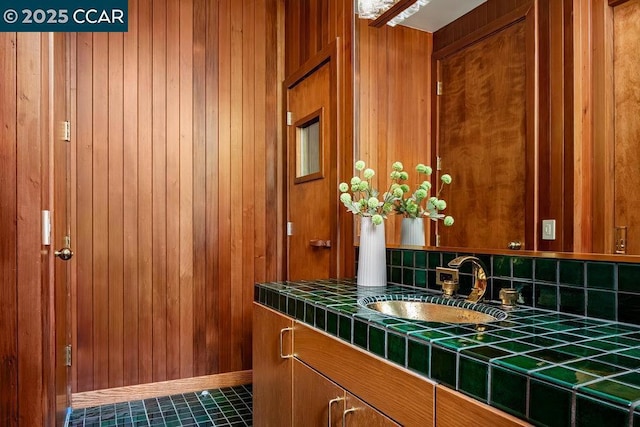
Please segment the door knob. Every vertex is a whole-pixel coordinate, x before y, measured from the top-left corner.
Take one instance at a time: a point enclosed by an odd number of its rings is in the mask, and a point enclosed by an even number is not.
[[[517,250],[521,249],[522,245],[522,243],[518,241],[513,241],[508,244],[508,249],[513,250]]]
[[[70,248],[64,247],[66,248],[62,248],[60,251],[56,251],[55,250],[54,255],[58,257],[62,260],[66,261],[70,260],[73,256],[74,254],[71,250]]]
[[[313,247],[322,247],[329,248],[331,247],[331,243],[330,240],[310,240],[309,244]]]

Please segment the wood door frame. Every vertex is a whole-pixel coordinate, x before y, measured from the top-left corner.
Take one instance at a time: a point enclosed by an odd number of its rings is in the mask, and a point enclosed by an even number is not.
[[[52,144],[64,144],[65,152],[66,177],[62,177],[57,174],[58,168],[54,167],[50,172],[53,180],[53,204],[55,224],[61,225],[65,223],[66,229],[61,234],[72,238],[71,231],[71,148],[72,141],[65,141],[61,121],[70,121],[71,89],[71,58],[69,49],[70,39],[69,32],[55,37],[59,37],[58,41],[54,42],[55,50],[54,66],[53,87],[53,97],[54,111],[52,117]],[[55,330],[56,337],[54,341],[55,348],[56,390],[56,408],[58,420],[62,409],[64,417],[67,408],[71,407],[71,366],[60,367],[60,363],[64,363],[65,353],[61,352],[58,344],[60,340],[59,333],[65,334],[62,338],[66,345],[71,345],[71,281],[72,261],[62,261],[55,258],[54,262]],[[66,218],[62,221],[56,213],[58,209],[55,204],[59,199],[59,191],[63,191],[66,206],[64,210]],[[53,233],[52,240],[53,250],[57,249],[64,243],[55,239],[57,233]],[[65,275],[59,276],[57,271],[60,266],[66,269]],[[59,394],[64,386],[64,402],[61,401],[62,394]],[[54,160],[57,152],[54,148],[51,155]],[[64,283],[60,283],[59,277],[64,277]],[[57,87],[62,83],[63,88]],[[69,241],[72,249],[73,242]],[[64,371],[63,376],[59,369]],[[58,324],[64,321],[64,325]],[[64,313],[59,310],[64,309]]]
[[[336,194],[329,200],[331,216],[331,233],[330,238],[335,251],[332,255],[330,263],[330,277],[345,277],[353,268],[354,254],[347,249],[352,233],[351,227],[353,223],[340,208],[338,201],[338,189],[339,178],[351,170],[353,152],[351,147],[347,147],[342,138],[340,130],[343,123],[338,119],[342,112],[338,100],[338,96],[343,86],[340,78],[341,60],[340,56],[341,48],[340,38],[336,38],[285,79],[283,84],[284,96],[283,109],[284,118],[289,105],[289,91],[323,65],[330,64],[330,129],[327,142],[335,138],[335,144],[331,151],[328,170],[325,174]],[[285,122],[284,127],[285,142],[282,154],[284,181],[284,198],[285,223],[289,217],[289,174],[288,161],[289,157],[288,130]],[[283,260],[283,270],[288,275],[289,255],[289,242],[285,235],[286,254]]]
[[[432,57],[432,73],[435,77],[432,81],[431,97],[432,103],[432,159],[438,158],[438,143],[440,136],[439,120],[440,106],[440,98],[437,94],[437,87],[441,77],[441,61],[447,57],[498,33],[508,27],[524,21],[525,25],[525,37],[527,46],[526,61],[526,80],[525,85],[526,97],[525,162],[526,166],[525,203],[525,242],[528,250],[538,250],[537,231],[538,203],[536,199],[536,186],[539,179],[538,167],[538,152],[536,148],[539,141],[539,99],[538,95],[539,81],[539,73],[537,69],[538,47],[536,40],[538,35],[537,26],[537,9],[534,1],[530,3],[520,7],[454,42],[433,52]],[[435,226],[430,231],[430,245],[436,246]]]

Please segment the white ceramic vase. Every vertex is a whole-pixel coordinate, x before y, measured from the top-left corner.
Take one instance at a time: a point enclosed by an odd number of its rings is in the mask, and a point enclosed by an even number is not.
[[[361,227],[357,277],[357,285],[360,287],[383,287],[387,285],[386,270],[386,254],[384,221],[379,225],[374,225],[371,220],[371,217],[361,217]]]
[[[424,218],[402,218],[401,231],[401,245],[425,246],[425,241]]]

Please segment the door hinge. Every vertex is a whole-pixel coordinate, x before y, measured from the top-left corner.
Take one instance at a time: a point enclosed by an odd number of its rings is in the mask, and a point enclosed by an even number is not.
[[[64,121],[64,125],[63,140],[68,142],[71,141],[71,126],[70,121]]]
[[[293,222],[287,222],[287,225],[286,230],[287,236],[293,236]]]
[[[436,94],[439,95],[437,96],[442,95],[443,91],[443,83],[442,81],[438,81],[437,83]]]
[[[51,212],[48,210],[42,210],[42,245],[48,246],[51,245]]]
[[[436,158],[436,170],[440,171],[441,169],[442,171],[442,163],[441,158],[442,157],[438,156]]]
[[[437,234],[435,236],[435,246],[438,247],[440,246],[440,236],[441,235]]]
[[[71,345],[66,345],[64,351],[64,360],[65,366],[70,367],[72,364],[72,349]]]
[[[289,126],[293,125],[293,113],[289,111],[286,114],[286,125]]]

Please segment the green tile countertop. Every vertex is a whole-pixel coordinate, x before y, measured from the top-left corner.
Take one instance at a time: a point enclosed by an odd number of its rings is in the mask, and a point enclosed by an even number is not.
[[[377,295],[419,296],[438,295],[431,291],[389,284],[384,290],[358,289],[353,280],[320,280],[312,281],[260,283],[255,286],[254,300],[406,368],[537,425],[556,426],[640,426],[640,327],[611,321],[588,318],[523,306],[510,311],[506,320],[481,325],[426,322],[400,319],[379,313],[357,305],[360,298]]]

